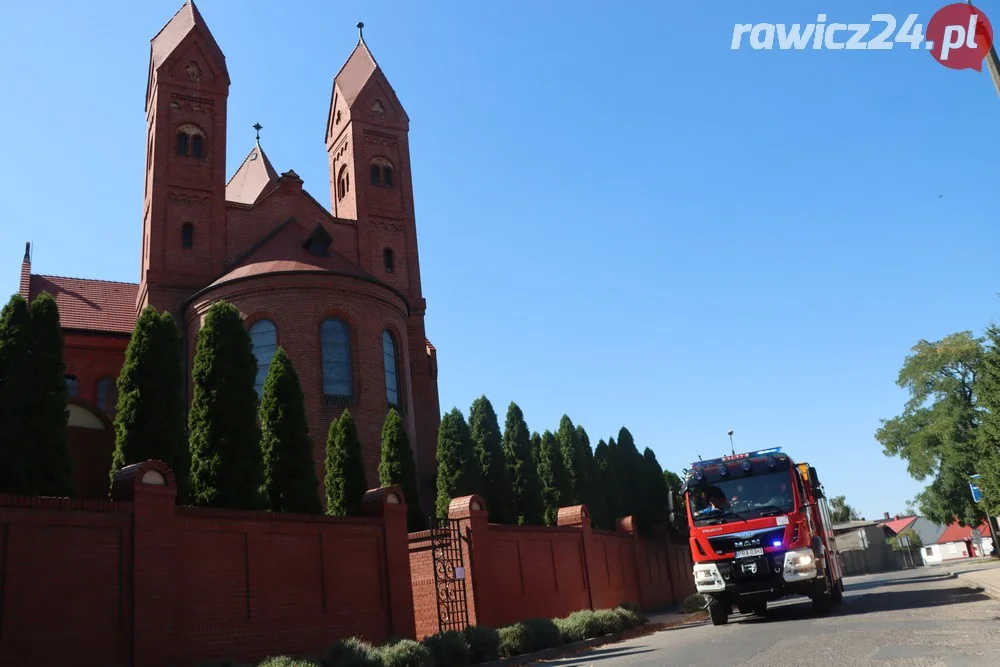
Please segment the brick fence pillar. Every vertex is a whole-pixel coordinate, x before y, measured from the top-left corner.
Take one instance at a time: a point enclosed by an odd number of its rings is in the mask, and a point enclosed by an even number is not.
[[[416,634],[409,552],[409,541],[407,529],[407,507],[404,494],[398,486],[370,489],[364,496],[362,502],[363,514],[381,517],[383,522],[386,572],[388,583],[391,628],[390,635],[399,638],[416,639]]]
[[[594,582],[600,581],[597,574],[593,569],[596,555],[590,516],[586,506],[580,505],[559,508],[557,515],[557,525],[561,527],[578,527],[581,532],[581,545],[586,588],[588,597],[588,608],[594,609],[595,594],[593,588]]]
[[[469,625],[489,624],[492,612],[490,590],[492,583],[488,566],[490,562],[488,513],[485,501],[478,494],[453,499],[449,505],[448,518],[459,523],[462,557],[465,569],[464,581],[469,621]],[[480,560],[476,560],[476,553],[481,555]]]
[[[647,596],[644,595],[644,574],[647,570],[646,555],[635,524],[634,516],[627,516],[619,519],[617,527],[619,532],[627,533],[632,537],[632,543],[634,560],[635,582],[638,598],[637,602],[644,610],[648,608],[649,601]]]
[[[177,641],[177,630],[175,613],[176,561],[174,552],[177,534],[175,505],[177,489],[173,473],[165,463],[154,459],[127,466],[117,473],[113,479],[111,494],[113,500],[133,503],[132,548],[132,659],[130,663],[133,667],[169,667],[175,664],[175,649]]]

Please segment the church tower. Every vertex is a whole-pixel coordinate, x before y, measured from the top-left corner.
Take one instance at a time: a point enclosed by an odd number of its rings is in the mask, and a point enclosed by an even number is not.
[[[329,159],[332,211],[335,217],[357,221],[357,256],[362,269],[406,295],[411,310],[407,325],[407,343],[413,394],[422,404],[412,406],[413,422],[417,443],[416,454],[422,497],[433,498],[434,455],[440,416],[438,401],[436,352],[426,339],[424,321],[426,306],[421,287],[408,138],[409,118],[393,89],[365,42],[363,35],[364,23],[358,23],[359,41],[334,80],[326,132],[326,143]]]
[[[225,267],[226,114],[230,80],[223,54],[194,3],[189,0],[152,40],[146,102],[148,128],[140,286],[137,297],[137,312],[149,303],[178,317],[184,299],[219,276]]]

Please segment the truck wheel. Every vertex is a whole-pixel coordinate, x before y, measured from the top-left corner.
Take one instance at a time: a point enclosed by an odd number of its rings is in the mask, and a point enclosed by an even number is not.
[[[824,575],[822,581],[816,583],[818,584],[811,598],[813,603],[813,609],[816,614],[825,614],[830,612],[833,602],[833,587],[831,583],[828,571]]]
[[[832,596],[832,603],[837,604],[842,603],[844,595],[844,588],[843,579],[837,581],[833,589]]]
[[[709,602],[709,611],[712,623],[717,626],[727,624],[731,607],[731,603],[723,597],[719,596],[711,596]]]

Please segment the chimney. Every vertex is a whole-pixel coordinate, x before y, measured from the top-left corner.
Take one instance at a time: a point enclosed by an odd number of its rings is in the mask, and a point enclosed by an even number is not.
[[[19,293],[24,299],[29,299],[29,290],[31,270],[31,243],[27,241],[25,248],[25,253],[22,262],[20,277]]]
[[[884,512],[884,520],[889,520],[890,518],[890,513],[888,512]]]

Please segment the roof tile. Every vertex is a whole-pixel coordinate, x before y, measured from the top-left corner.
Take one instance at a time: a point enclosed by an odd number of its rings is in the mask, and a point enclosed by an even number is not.
[[[138,291],[138,284],[98,280],[39,275],[30,275],[29,300],[33,299],[45,290],[55,298],[59,310],[61,326],[65,329],[73,329],[112,333],[132,333],[136,319],[136,302]]]

